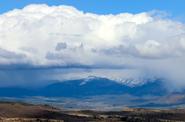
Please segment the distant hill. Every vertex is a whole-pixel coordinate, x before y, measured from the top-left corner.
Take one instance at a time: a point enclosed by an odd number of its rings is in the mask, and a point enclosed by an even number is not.
[[[36,96],[57,97],[84,97],[88,96],[107,95],[113,95],[130,94],[136,96],[152,95],[159,96],[167,94],[167,92],[166,88],[165,88],[162,80],[158,79],[153,80],[149,80],[143,84],[139,84],[134,86],[130,86],[111,80],[104,78],[94,77],[82,79],[64,81],[62,82],[58,81],[54,83],[44,87],[36,89],[29,89],[17,87],[6,87],[0,88],[0,96],[11,97],[32,96]]]

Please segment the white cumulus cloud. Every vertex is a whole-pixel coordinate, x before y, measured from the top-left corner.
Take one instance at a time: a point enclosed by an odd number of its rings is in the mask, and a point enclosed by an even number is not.
[[[156,17],[149,12],[145,12],[137,14],[125,13],[104,15],[100,15],[91,13],[86,13],[70,6],[50,6],[42,4],[38,5],[33,4],[25,7],[22,9],[15,9],[0,15],[0,65],[13,64],[27,64],[35,66],[61,66],[80,65],[105,68],[131,67],[135,70],[141,71],[146,73],[150,72],[152,76],[167,78],[179,85],[185,85],[185,77],[184,75],[185,69],[185,24],[165,18]]]

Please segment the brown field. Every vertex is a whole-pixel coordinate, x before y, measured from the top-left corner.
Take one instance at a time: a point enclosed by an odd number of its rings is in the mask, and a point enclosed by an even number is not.
[[[158,109],[144,109],[138,108],[136,109],[126,108],[121,111],[100,111],[82,110],[78,110],[66,111],[62,110],[46,105],[34,105],[25,103],[9,102],[0,102],[0,122],[185,122],[185,109],[162,110]]]

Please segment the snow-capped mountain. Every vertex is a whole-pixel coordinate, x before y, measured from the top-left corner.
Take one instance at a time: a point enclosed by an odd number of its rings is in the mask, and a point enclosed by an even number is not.
[[[92,76],[88,76],[88,77],[81,79],[81,81],[80,85],[84,85],[89,82],[96,80],[107,79],[107,80],[111,80],[120,84],[125,85],[131,87],[135,87],[143,85],[147,83],[148,82],[152,82],[156,80],[157,80],[157,78],[147,79],[139,78],[141,79],[127,78],[122,79],[124,78],[120,79],[122,78],[111,78],[111,79],[103,77]]]
[[[47,89],[45,93],[46,97],[48,95],[62,96],[60,95],[69,96],[83,96],[102,95],[119,94],[123,94],[142,95],[150,95],[148,94],[156,95],[161,95],[167,92],[164,86],[162,81],[157,79],[150,81],[149,80],[146,82],[142,84],[138,84],[134,86],[132,86],[115,81],[104,78],[96,77],[88,77],[88,78],[76,80],[72,80],[68,81],[60,82],[53,84],[50,85],[43,89]]]
[[[161,79],[154,79],[146,81],[141,84],[133,85],[131,87],[130,83],[133,80],[128,79],[125,83],[107,79],[108,78],[101,78],[99,77],[91,76],[83,79],[72,80],[62,81],[58,81],[42,88],[36,89],[27,89],[15,87],[16,88],[0,88],[0,96],[15,96],[13,95],[20,96],[36,96],[57,97],[85,97],[89,96],[108,95],[114,95],[129,94],[137,96],[150,95],[157,95],[157,96],[166,94],[167,92]]]

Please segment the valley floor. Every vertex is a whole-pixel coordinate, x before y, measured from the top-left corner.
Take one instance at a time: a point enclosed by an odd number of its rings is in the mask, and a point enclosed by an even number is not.
[[[185,122],[185,109],[174,109],[168,110],[152,109],[130,108],[126,108],[121,111],[103,111],[81,110],[72,110],[68,111],[59,109],[46,105],[35,105],[26,103],[14,102],[0,102],[0,122],[53,122]]]

